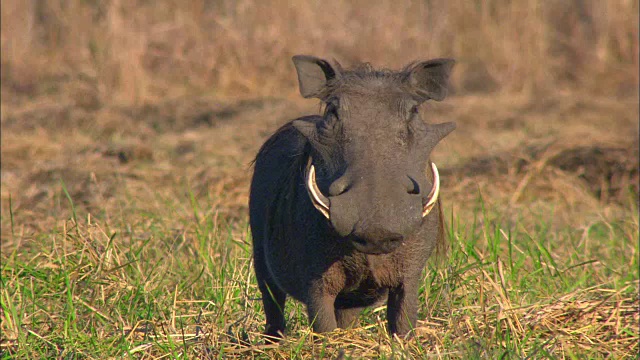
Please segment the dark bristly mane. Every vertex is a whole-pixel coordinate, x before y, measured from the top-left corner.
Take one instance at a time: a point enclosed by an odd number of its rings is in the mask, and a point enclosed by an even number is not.
[[[343,69],[338,63],[339,69],[336,77],[328,81],[326,87],[319,95],[320,98],[327,99],[338,94],[346,92],[353,93],[370,93],[372,89],[372,84],[376,83],[392,92],[397,92],[408,93],[415,97],[420,95],[410,86],[408,86],[406,80],[419,62],[415,61],[398,70],[394,70],[385,68],[379,69],[374,68],[370,63],[366,62],[358,64],[353,67],[348,69]]]

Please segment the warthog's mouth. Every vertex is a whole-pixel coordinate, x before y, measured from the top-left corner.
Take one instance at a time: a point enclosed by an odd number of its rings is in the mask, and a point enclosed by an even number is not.
[[[320,190],[316,182],[316,173],[312,158],[309,156],[306,173],[306,187],[315,208],[323,214],[326,218],[330,220],[330,201]],[[427,197],[422,210],[422,218],[426,217],[431,211],[437,202],[439,195],[440,182],[438,170],[435,163],[431,162],[431,169],[433,177],[433,185]]]
[[[347,238],[355,249],[360,252],[367,254],[377,255],[382,254],[387,254],[392,252],[398,248],[402,243],[403,238],[401,236],[396,238],[391,238],[384,241],[378,242],[369,242],[364,239],[354,235],[347,236]]]

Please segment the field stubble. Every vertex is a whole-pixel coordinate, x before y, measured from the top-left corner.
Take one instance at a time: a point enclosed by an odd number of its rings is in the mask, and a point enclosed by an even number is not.
[[[445,103],[428,103],[422,109],[426,122],[458,121],[458,129],[433,154],[441,169],[450,246],[448,258],[430,262],[424,277],[417,337],[407,341],[389,339],[384,331],[384,309],[366,310],[359,329],[323,335],[319,341],[311,340],[303,307],[292,302],[287,305],[289,335],[281,347],[259,345],[263,318],[250,260],[250,238],[247,227],[247,195],[251,160],[263,140],[281,123],[300,114],[320,111],[318,103],[277,98],[224,101],[214,98],[186,98],[145,106],[112,106],[93,111],[46,99],[23,108],[7,108],[2,120],[2,353],[31,357],[69,355],[93,357],[129,355],[148,359],[162,355],[265,357],[285,358],[306,356],[381,357],[498,357],[624,357],[638,352],[638,219],[637,215],[638,151],[635,101],[596,99],[573,94],[549,98],[518,96],[453,96]]]

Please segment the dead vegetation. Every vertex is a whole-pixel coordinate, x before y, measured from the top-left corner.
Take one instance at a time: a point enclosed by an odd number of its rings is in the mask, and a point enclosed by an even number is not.
[[[617,276],[597,278],[595,287],[581,288],[549,297],[514,300],[524,290],[503,281],[498,272],[441,273],[442,281],[473,281],[453,293],[444,291],[440,301],[425,306],[429,313],[418,329],[419,336],[410,342],[388,339],[385,334],[382,308],[370,314],[368,324],[352,331],[326,335],[327,342],[313,342],[300,309],[289,312],[292,333],[281,347],[264,346],[258,342],[263,320],[247,254],[236,249],[231,256],[219,247],[231,239],[248,245],[246,230],[247,194],[251,160],[261,143],[281,123],[300,114],[318,111],[318,105],[280,99],[226,102],[205,98],[194,99],[192,108],[186,98],[176,104],[172,101],[152,107],[107,107],[84,115],[101,122],[97,125],[70,110],[68,120],[78,119],[74,125],[60,128],[51,112],[51,124],[19,109],[7,111],[10,121],[3,125],[2,166],[2,254],[32,253],[42,246],[37,239],[50,238],[56,244],[69,244],[64,256],[78,256],[93,261],[63,266],[41,250],[29,266],[48,272],[78,269],[73,278],[94,279],[111,298],[120,299],[137,286],[154,289],[159,280],[155,268],[142,267],[135,278],[152,277],[146,284],[132,285],[132,275],[125,272],[103,278],[99,269],[127,267],[127,249],[147,243],[157,249],[141,258],[172,257],[163,267],[168,284],[158,288],[159,309],[172,309],[168,315],[150,319],[114,316],[112,302],[101,302],[95,293],[77,295],[75,305],[88,308],[100,337],[108,341],[117,333],[132,354],[150,357],[163,355],[163,346],[185,342],[189,356],[207,358],[219,356],[222,348],[228,357],[288,358],[302,356],[382,357],[386,356],[455,358],[468,354],[491,358],[500,355],[495,343],[527,349],[518,356],[571,353],[621,357],[637,352],[638,332],[633,332],[638,321],[637,276],[611,289]],[[453,97],[448,104],[431,104],[422,109],[429,122],[460,118],[458,130],[434,156],[441,169],[445,207],[450,223],[473,223],[479,210],[478,195],[492,212],[481,216],[481,223],[487,226],[523,228],[536,232],[545,213],[554,213],[550,226],[556,232],[569,228],[587,238],[593,227],[620,222],[626,227],[620,236],[631,241],[637,234],[634,197],[638,190],[637,143],[632,134],[637,109],[623,102],[565,118],[563,126],[535,129],[535,122],[552,121],[560,112],[540,110],[522,119],[515,114],[533,103],[510,97]],[[173,266],[194,257],[207,257],[217,265],[223,258],[236,260],[225,270],[235,275],[212,285],[190,278],[202,270],[195,268],[183,276]],[[616,116],[618,129],[597,140],[577,138],[574,134],[599,132],[600,124],[582,119]],[[35,325],[38,314],[22,319],[31,336],[49,339],[61,329],[56,321],[44,322],[49,330]],[[571,263],[593,264],[598,258],[593,251],[623,251],[633,257],[634,249],[621,244],[608,248],[598,245]],[[226,292],[226,300],[213,301],[210,296],[174,290],[197,281],[196,290],[213,286]],[[4,321],[2,349],[17,349],[20,331]],[[560,263],[574,256],[571,245],[559,243],[552,257]],[[512,116],[522,125],[501,127],[494,124]],[[48,235],[51,231],[72,234],[73,242],[62,235]],[[572,95],[558,101],[570,103],[576,101]],[[480,291],[483,299],[466,299]],[[570,271],[567,265],[558,267],[555,272]],[[115,242],[108,242],[113,233],[120,234]],[[490,255],[484,254],[485,264],[491,264]],[[79,223],[64,221],[75,216]],[[51,316],[60,310],[46,310]],[[59,230],[62,222],[68,230]]]
[[[427,321],[419,321],[416,331],[417,337],[412,341],[392,340],[371,332],[371,327],[364,327],[348,332],[341,330],[319,337],[327,340],[328,346],[313,345],[313,339],[306,340],[314,349],[311,354],[319,355],[321,351],[335,358],[375,358],[385,356],[411,357],[421,353],[423,357],[446,358],[459,358],[463,356],[473,356],[492,359],[496,354],[487,350],[487,343],[508,333],[510,342],[522,343],[531,342],[530,347],[539,349],[523,355],[533,358],[542,358],[538,351],[548,354],[577,352],[597,348],[600,355],[615,357],[633,357],[637,351],[636,336],[621,330],[635,327],[640,320],[636,298],[605,289],[596,288],[565,295],[561,298],[530,306],[512,306],[504,295],[488,301],[493,304],[484,309],[473,309],[473,317],[465,313],[470,309],[456,309],[446,318],[431,318]],[[288,353],[272,345],[253,346],[242,343],[242,340],[261,335],[253,332],[234,332],[232,327],[225,333],[209,333],[195,325],[187,339],[195,342],[199,337],[206,338],[214,344],[226,344],[228,356],[240,358],[268,353],[271,358],[288,358]],[[457,339],[470,340],[470,349],[451,351],[447,344]],[[494,294],[501,289],[488,274],[484,274],[487,280],[485,292]],[[198,352],[204,359],[207,355],[207,347],[201,347]],[[541,335],[534,339],[528,338],[527,333],[534,331]],[[156,334],[157,338],[166,341],[167,334]],[[377,316],[378,323],[384,322],[384,313]],[[284,339],[285,343],[290,342],[296,343],[301,339]],[[453,329],[447,333],[441,333],[443,328]],[[638,287],[638,283],[627,286]]]
[[[240,96],[258,96],[295,93],[295,80],[290,74],[290,56],[300,53],[334,57],[348,64],[371,60],[378,66],[398,67],[413,59],[443,56],[459,59],[453,85],[457,92],[507,91],[540,93],[570,89],[587,89],[602,96],[636,94],[638,79],[638,2],[581,0],[548,2],[491,0],[470,6],[467,1],[383,1],[372,6],[368,1],[335,1],[292,4],[286,1],[264,3],[251,1],[164,0],[160,1],[10,1],[2,6],[2,88],[12,93],[12,104],[37,94],[66,94],[78,108],[98,108],[107,103],[141,104],[202,92]]]
[[[541,148],[533,146],[523,148],[511,149],[496,155],[484,157],[473,157],[462,164],[442,171],[444,175],[456,178],[493,177],[498,177],[504,174],[515,177],[528,174],[541,172],[560,173],[564,176],[573,177],[578,185],[586,188],[591,195],[603,203],[614,201],[623,202],[628,201],[629,192],[638,193],[638,169],[637,162],[638,146],[637,142],[615,147],[609,147],[600,145],[586,146],[580,145],[572,147],[566,144],[559,146],[553,144]],[[521,192],[523,184],[517,190],[513,197],[516,201]]]

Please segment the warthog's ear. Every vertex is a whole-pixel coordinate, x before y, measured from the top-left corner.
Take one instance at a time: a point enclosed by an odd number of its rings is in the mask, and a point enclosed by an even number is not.
[[[328,81],[336,77],[336,72],[332,66],[325,60],[311,56],[297,55],[292,58],[297,72],[300,92],[304,98],[320,97]]]
[[[448,81],[451,70],[456,61],[452,59],[434,59],[418,63],[409,70],[409,75],[407,80],[412,92],[415,93],[420,101],[424,101],[431,99],[438,101],[442,101],[447,96],[448,90]]]

